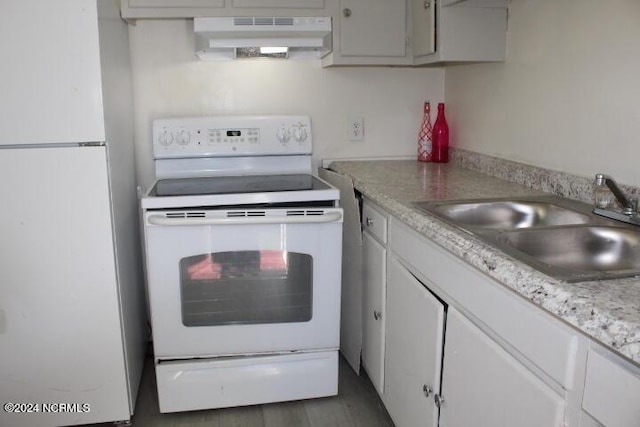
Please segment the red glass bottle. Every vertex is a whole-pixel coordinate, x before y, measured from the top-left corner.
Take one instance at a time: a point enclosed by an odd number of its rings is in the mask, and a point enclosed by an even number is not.
[[[448,163],[449,139],[449,130],[445,115],[445,107],[444,103],[438,103],[438,111],[436,120],[433,127],[432,136],[433,148],[432,161],[438,163]]]

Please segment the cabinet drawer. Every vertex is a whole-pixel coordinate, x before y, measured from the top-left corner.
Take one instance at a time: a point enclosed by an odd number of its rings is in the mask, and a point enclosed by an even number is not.
[[[635,369],[631,366],[623,366],[622,361],[615,361],[615,356],[611,355],[606,357],[591,349],[588,356],[584,396],[582,404],[583,409],[601,423],[608,427],[640,426],[640,408],[638,404],[640,396],[640,369]]]
[[[365,200],[363,204],[362,217],[362,227],[386,245],[387,242],[387,217],[377,209],[375,209],[369,201]]]

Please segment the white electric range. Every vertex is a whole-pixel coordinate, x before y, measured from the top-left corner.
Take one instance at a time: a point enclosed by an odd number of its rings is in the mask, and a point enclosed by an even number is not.
[[[312,136],[310,118],[305,116],[235,116],[162,119],[153,122],[153,146],[157,182],[140,203],[143,209],[148,288],[158,391],[161,413],[244,405],[336,395],[337,391],[341,270],[342,210],[338,205],[339,191],[311,173]]]

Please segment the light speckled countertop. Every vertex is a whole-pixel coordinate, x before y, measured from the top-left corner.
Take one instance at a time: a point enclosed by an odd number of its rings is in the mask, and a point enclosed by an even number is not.
[[[574,283],[568,283],[554,279],[510,257],[498,249],[467,233],[413,207],[412,203],[418,201],[549,195],[547,193],[450,164],[421,163],[414,161],[338,161],[331,164],[329,168],[352,179],[357,190],[420,233],[535,304],[640,366],[640,278],[634,278]]]

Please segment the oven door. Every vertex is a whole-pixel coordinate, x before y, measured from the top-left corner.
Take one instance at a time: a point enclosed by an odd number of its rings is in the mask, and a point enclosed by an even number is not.
[[[317,209],[217,210],[151,211],[145,212],[145,228],[148,286],[155,356],[161,358],[205,357],[307,350],[337,349],[339,344],[342,219],[342,209],[337,208]]]

